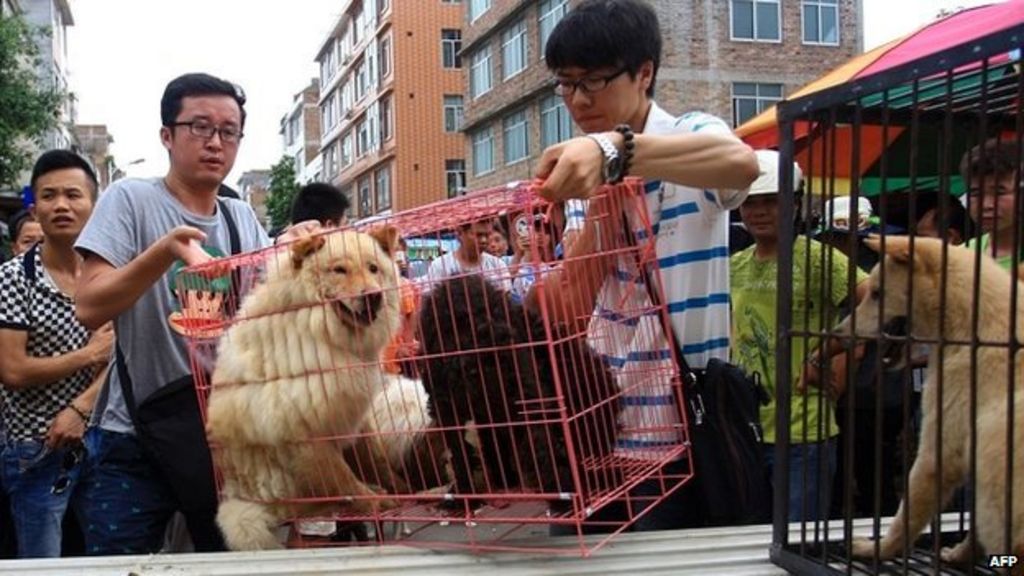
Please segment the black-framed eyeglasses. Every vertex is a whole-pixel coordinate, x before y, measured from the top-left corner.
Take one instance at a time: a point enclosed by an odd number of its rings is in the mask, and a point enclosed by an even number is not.
[[[235,143],[239,141],[244,135],[241,129],[237,127],[231,126],[218,127],[208,121],[202,120],[195,120],[187,122],[174,122],[170,127],[187,126],[191,135],[207,140],[211,139],[215,134],[219,134],[220,138],[222,142]]]
[[[586,76],[578,80],[572,80],[561,78],[555,78],[554,93],[560,96],[568,96],[572,94],[577,90],[581,90],[585,94],[592,94],[600,91],[604,89],[614,80],[623,74],[627,72],[628,68],[622,68],[612,74],[604,76],[595,76],[597,75]]]
[[[84,458],[85,452],[84,447],[77,446],[66,451],[63,458],[58,474],[51,488],[51,494],[56,495],[61,494],[67,490],[71,484],[71,473],[75,468]]]

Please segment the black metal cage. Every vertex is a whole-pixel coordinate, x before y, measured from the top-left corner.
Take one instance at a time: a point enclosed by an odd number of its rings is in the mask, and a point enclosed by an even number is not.
[[[825,382],[833,392],[816,396],[816,436],[836,459],[820,458],[814,466],[775,465],[773,562],[797,574],[999,574],[1024,567],[1024,440],[1024,282],[1020,282],[1024,226],[1024,195],[1021,184],[1024,84],[1021,73],[1024,26],[1018,25],[896,68],[779,105],[781,181],[777,359],[800,357],[800,362],[777,361],[775,462],[791,462],[789,455],[807,439],[791,437],[793,407],[807,399],[796,382]],[[800,474],[809,485],[826,486],[824,511],[813,518],[789,518],[790,474]],[[835,229],[837,199],[845,196],[853,207],[868,198],[874,215],[860,230],[853,221],[847,230]],[[827,291],[823,310],[807,311],[809,291]],[[793,161],[804,170],[803,197],[795,194]],[[949,549],[964,540],[977,545]]]

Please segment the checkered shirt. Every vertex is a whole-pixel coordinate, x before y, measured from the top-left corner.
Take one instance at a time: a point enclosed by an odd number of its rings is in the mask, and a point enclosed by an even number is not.
[[[59,291],[44,271],[38,249],[35,249],[35,283],[26,278],[22,257],[17,257],[0,265],[0,328],[27,332],[26,351],[29,357],[57,357],[82,347],[89,341],[90,333],[75,317],[74,301]],[[93,370],[86,368],[56,382],[19,390],[2,387],[3,409],[2,413],[8,439],[39,439],[44,437],[54,417],[85,389],[90,383]]]

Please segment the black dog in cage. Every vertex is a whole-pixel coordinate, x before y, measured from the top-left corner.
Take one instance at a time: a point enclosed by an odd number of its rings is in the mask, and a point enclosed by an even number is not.
[[[577,465],[583,491],[616,486],[615,470],[606,465],[618,433],[619,389],[605,363],[589,349],[582,336],[550,344],[541,319],[480,276],[445,279],[423,298],[420,325],[423,358],[418,368],[429,397],[428,411],[436,424],[444,430],[446,445],[451,452],[456,494],[490,494],[514,491],[521,488],[559,494],[574,491],[573,464]],[[561,378],[563,397],[571,431],[574,458],[570,458],[567,440],[560,417],[559,402],[555,384],[556,369]],[[475,431],[477,441],[466,441],[469,430]]]

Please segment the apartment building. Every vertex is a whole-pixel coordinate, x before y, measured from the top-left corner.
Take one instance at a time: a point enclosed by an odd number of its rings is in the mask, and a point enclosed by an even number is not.
[[[305,88],[294,96],[288,113],[281,118],[279,132],[282,139],[283,154],[294,160],[296,179],[301,184],[321,180],[322,160],[320,153],[321,138],[320,91],[319,79],[313,78]]]
[[[663,34],[663,56],[656,82],[656,100],[668,111],[703,110],[719,116],[735,126],[782,99],[795,90],[862,51],[863,0],[648,0],[658,14]],[[552,75],[543,62],[544,45],[552,29],[579,0],[465,0],[466,24],[463,39],[462,58],[467,69],[464,130],[468,160],[468,188],[478,189],[532,177],[543,148],[577,134],[562,99],[552,92]]]
[[[315,57],[320,67],[320,89],[322,179],[339,185],[352,200],[352,218],[363,218],[410,208],[442,199],[465,188],[465,153],[460,126],[464,77],[460,55],[464,21],[462,3],[442,0],[348,0],[337,23]]]
[[[68,0],[17,0],[14,4],[20,5],[23,17],[32,26],[46,31],[38,36],[39,56],[37,71],[41,85],[55,88],[69,95],[62,104],[60,122],[57,127],[44,137],[43,149],[56,148],[70,148],[75,142],[71,127],[76,121],[75,101],[70,93],[69,82],[70,77],[67,39],[67,28],[75,24]]]

